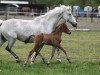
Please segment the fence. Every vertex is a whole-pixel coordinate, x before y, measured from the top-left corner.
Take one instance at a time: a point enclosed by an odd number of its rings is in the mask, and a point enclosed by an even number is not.
[[[86,17],[82,16],[75,16],[77,20],[78,24],[77,30],[68,23],[68,27],[72,30],[74,30],[70,36],[66,35],[68,36],[63,35],[63,45],[65,49],[68,49],[68,54],[70,55],[71,59],[77,59],[81,60],[79,59],[88,60],[90,59],[95,60],[100,60],[100,18],[99,18],[95,16],[95,17],[93,16],[91,20],[91,16],[84,16]],[[7,19],[11,18],[24,19],[32,19],[36,17],[34,14],[38,14],[39,13],[25,12],[8,12]],[[1,12],[0,14],[1,14],[0,17],[0,19],[3,19],[4,21],[5,18],[4,12]],[[92,13],[92,14],[96,14],[97,16],[97,13]],[[45,13],[41,13],[39,14],[43,14]],[[86,13],[82,13],[80,14],[84,14]],[[90,15],[91,15],[91,13],[89,14]],[[82,31],[79,30],[84,30]],[[2,15],[1,13],[2,13],[3,13]],[[92,20],[94,21],[91,21]],[[92,30],[94,31],[91,31]]]
[[[92,30],[100,30],[100,18],[97,17],[98,13],[91,13],[87,14],[82,12],[79,13],[82,15],[84,15],[84,16],[78,16],[80,15],[75,16],[78,23],[78,29],[82,29],[85,30],[83,29]],[[3,20],[12,18],[23,19],[32,19],[36,17],[38,15],[40,15],[45,14],[45,13],[41,11],[40,13],[37,13],[36,10],[35,8],[35,13],[33,12],[9,12],[9,10],[5,16],[5,11],[0,12],[0,19],[4,19]],[[69,29],[73,29],[73,27],[72,26],[68,24],[68,26],[71,28]],[[85,16],[87,15],[88,15],[90,16]],[[45,10],[45,12],[46,12],[46,11]]]

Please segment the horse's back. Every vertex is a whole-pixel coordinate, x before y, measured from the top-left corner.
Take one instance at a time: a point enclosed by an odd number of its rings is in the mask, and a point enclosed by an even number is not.
[[[40,33],[40,28],[39,30],[40,26],[37,24],[36,26],[36,22],[35,24],[34,20],[30,20],[16,19],[9,19],[5,21],[4,21],[1,27],[2,34],[5,36],[9,36],[12,37],[17,38],[21,41],[23,41],[31,35],[35,34]],[[8,31],[9,31],[9,32],[8,33]]]

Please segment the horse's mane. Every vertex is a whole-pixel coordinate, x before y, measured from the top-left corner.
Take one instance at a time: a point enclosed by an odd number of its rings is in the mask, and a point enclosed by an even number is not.
[[[64,12],[66,10],[70,8],[71,10],[71,7],[69,6],[66,7],[65,5],[61,5],[60,7],[56,7],[43,15],[40,16],[35,18],[34,20],[38,20],[47,16],[47,18],[48,18],[55,15],[55,14]]]
[[[41,16],[35,18],[34,20],[37,20],[43,18],[47,16],[49,17],[58,13],[59,13],[63,12],[60,10],[59,11],[60,7],[55,7],[55,8],[51,10],[43,15],[39,15]]]

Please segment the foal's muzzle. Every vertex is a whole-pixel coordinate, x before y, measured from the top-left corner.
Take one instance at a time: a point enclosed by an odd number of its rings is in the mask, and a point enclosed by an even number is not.
[[[70,35],[72,33],[70,32],[66,33]]]

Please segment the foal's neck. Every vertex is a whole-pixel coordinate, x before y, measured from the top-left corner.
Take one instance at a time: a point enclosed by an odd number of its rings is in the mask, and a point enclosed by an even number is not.
[[[59,29],[53,32],[55,33],[52,34],[56,35],[59,35],[61,37],[63,31],[61,30],[63,29]]]

